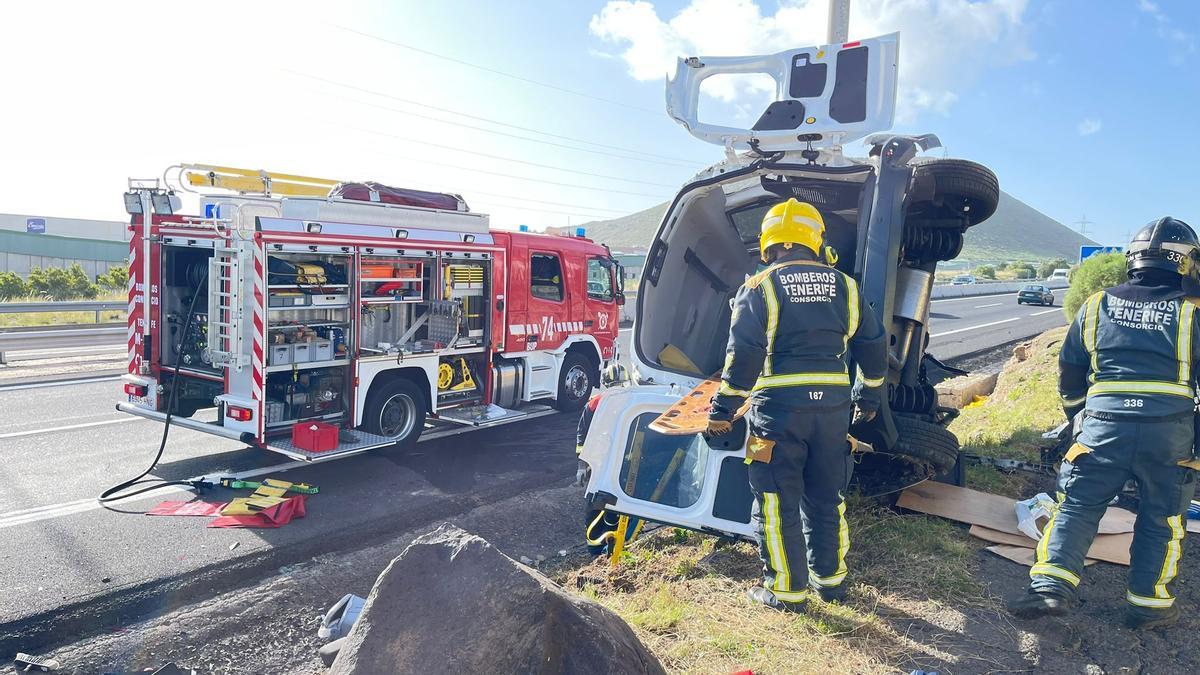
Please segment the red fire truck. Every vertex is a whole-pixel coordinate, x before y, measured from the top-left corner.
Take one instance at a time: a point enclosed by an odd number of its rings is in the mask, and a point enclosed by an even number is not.
[[[119,410],[153,420],[170,423],[266,448],[302,460],[319,460],[386,446],[412,446],[426,427],[440,423],[485,427],[582,406],[598,383],[600,370],[616,359],[619,307],[624,301],[621,270],[606,248],[587,239],[490,229],[487,215],[471,212],[460,196],[204,165],[181,165],[161,180],[132,181],[125,196],[131,222],[128,334],[129,366]],[[198,215],[183,215],[175,186],[200,193]],[[216,417],[197,411],[216,406]]]

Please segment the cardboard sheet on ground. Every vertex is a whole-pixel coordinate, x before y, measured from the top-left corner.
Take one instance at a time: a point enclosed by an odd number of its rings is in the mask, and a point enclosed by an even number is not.
[[[1023,536],[1017,526],[1014,499],[928,480],[905,490],[897,501],[897,506],[916,511]],[[1132,533],[1136,515],[1128,511],[1110,507],[1101,521],[1099,529],[1100,534]]]
[[[207,527],[214,528],[277,528],[286,524],[295,518],[302,518],[306,516],[305,495],[298,495],[285,499],[280,503],[260,511],[252,515],[237,515],[223,516],[216,518],[209,523]]]
[[[1087,554],[1088,559],[1098,560],[1128,566],[1130,559],[1129,549],[1132,542],[1132,533],[1097,535]],[[1023,534],[1016,534],[1000,531],[973,524],[969,531],[971,535],[988,542],[1027,548],[1032,551],[1038,543]]]
[[[146,515],[163,516],[216,516],[227,505],[223,502],[217,503],[198,501],[164,501],[145,513]]]
[[[1004,544],[997,544],[986,548],[985,550],[1019,564],[1031,567],[1035,561],[1035,555],[1033,549],[1023,547]],[[1090,559],[1085,559],[1085,566],[1090,566],[1097,561]]]

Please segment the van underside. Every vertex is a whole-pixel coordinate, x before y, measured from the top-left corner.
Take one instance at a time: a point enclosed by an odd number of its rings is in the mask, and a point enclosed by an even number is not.
[[[716,373],[724,362],[731,308],[729,301],[746,278],[760,269],[758,238],[763,212],[790,195],[817,205],[826,224],[826,242],[839,253],[837,268],[853,276],[858,242],[858,222],[864,183],[875,174],[868,164],[830,170],[823,167],[784,173],[759,172],[749,177],[701,187],[682,193],[668,216],[672,219],[652,248],[640,294],[636,350],[642,363],[684,375],[706,377]]]

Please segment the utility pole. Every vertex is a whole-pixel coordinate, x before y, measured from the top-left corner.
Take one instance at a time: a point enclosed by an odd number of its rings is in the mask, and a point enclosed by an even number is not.
[[[848,41],[848,36],[850,0],[830,0],[827,39],[827,44],[841,44]]]
[[[1085,213],[1080,220],[1073,223],[1079,226],[1079,234],[1086,237],[1086,232],[1087,226],[1095,223],[1087,220]]]

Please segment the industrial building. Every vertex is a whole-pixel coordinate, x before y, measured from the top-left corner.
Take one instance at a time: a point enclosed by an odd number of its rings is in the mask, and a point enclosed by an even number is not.
[[[91,278],[113,267],[124,266],[128,252],[129,233],[125,222],[0,213],[0,272],[11,271],[24,276],[36,268],[63,268],[77,262]]]

